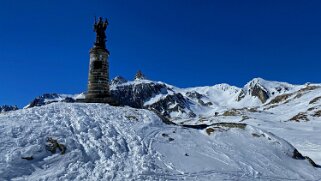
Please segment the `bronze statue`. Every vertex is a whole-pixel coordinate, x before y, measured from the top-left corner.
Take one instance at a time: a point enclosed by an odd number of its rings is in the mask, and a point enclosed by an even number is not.
[[[106,18],[104,22],[102,18],[103,17],[99,17],[99,21],[97,22],[95,17],[94,31],[96,32],[96,37],[95,46],[101,48],[106,49],[106,45],[105,44],[106,40],[106,36],[105,31],[107,27],[108,23],[107,19]]]

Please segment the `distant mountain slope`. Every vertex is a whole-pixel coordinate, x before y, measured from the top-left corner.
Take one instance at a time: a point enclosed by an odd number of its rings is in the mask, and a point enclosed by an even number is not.
[[[144,108],[153,110],[166,117],[174,119],[205,117],[221,114],[229,110],[236,109],[278,109],[277,107],[283,105],[279,102],[289,102],[297,100],[298,95],[304,94],[308,91],[313,93],[307,95],[312,96],[304,100],[298,99],[301,101],[311,101],[315,99],[315,105],[321,105],[317,98],[321,96],[320,88],[321,84],[292,85],[284,82],[268,81],[260,78],[256,78],[247,83],[243,88],[240,88],[226,84],[219,84],[211,86],[188,88],[179,88],[162,82],[158,82],[144,79],[137,79],[133,81],[128,81],[121,77],[116,77],[111,82],[111,94],[122,106],[130,106],[136,108]],[[55,102],[74,102],[78,98],[84,97],[84,93],[77,95],[51,94],[45,94],[36,98],[24,108],[29,108],[49,104]]]
[[[216,112],[221,112],[227,109],[238,108],[251,108],[261,106],[278,96],[294,92],[305,87],[305,85],[293,85],[281,82],[269,81],[259,78],[253,79],[242,88],[240,88],[226,84],[219,84],[211,86],[188,88],[179,88],[165,83],[143,79],[137,79],[133,81],[128,81],[119,76],[111,80],[111,95],[122,105],[127,105],[136,108],[143,108],[154,109],[164,116],[174,118],[190,118],[194,117],[212,115]],[[45,94],[34,99],[26,108],[45,105],[54,102],[72,102],[77,99],[77,95]],[[82,97],[85,95],[78,95],[78,97]]]
[[[102,104],[52,103],[53,104],[16,111],[0,115],[0,142],[1,146],[0,153],[0,180],[187,180],[282,180],[286,179],[295,180],[315,180],[321,178],[320,169],[312,166],[313,162],[307,158],[303,157],[292,145],[280,138],[250,125],[235,123],[221,123],[208,126],[183,126],[165,124],[153,113],[147,110],[135,109],[127,107],[114,107]],[[55,153],[50,152],[53,146],[48,143],[48,137],[58,141],[56,146],[67,148],[62,150],[57,149]]]

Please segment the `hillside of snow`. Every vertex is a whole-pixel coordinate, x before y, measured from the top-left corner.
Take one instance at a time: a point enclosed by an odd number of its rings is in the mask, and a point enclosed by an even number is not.
[[[57,103],[0,114],[0,142],[1,146],[0,153],[0,180],[185,180],[283,180],[287,179],[294,180],[316,180],[321,178],[320,168],[313,167],[310,159],[304,157],[289,143],[275,135],[250,125],[221,123],[208,126],[183,126],[163,123],[161,119],[151,111],[126,107],[114,107],[102,104]],[[55,154],[47,150],[48,138],[56,139],[59,144],[65,145],[65,154],[58,150]]]

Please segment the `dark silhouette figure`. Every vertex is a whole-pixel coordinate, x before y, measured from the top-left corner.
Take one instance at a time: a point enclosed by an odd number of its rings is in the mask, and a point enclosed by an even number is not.
[[[95,47],[100,48],[106,49],[106,45],[105,44],[106,40],[106,36],[105,31],[107,27],[108,23],[107,19],[106,18],[104,22],[102,18],[103,17],[99,17],[99,21],[97,22],[95,17],[94,31],[96,32],[96,36]]]

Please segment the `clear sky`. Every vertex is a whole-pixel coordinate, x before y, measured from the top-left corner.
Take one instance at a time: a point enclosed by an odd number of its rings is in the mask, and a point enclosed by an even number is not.
[[[307,82],[321,82],[321,0],[293,0],[285,1],[281,0],[259,1],[237,0],[233,1],[227,0],[123,0],[112,1],[104,0],[34,0],[30,1],[20,0],[0,0],[0,105],[5,104],[23,106],[29,102],[35,97],[44,93],[78,93],[86,91],[89,59],[89,50],[93,44],[95,37],[92,26],[94,16],[101,16],[109,18],[109,26],[107,30],[107,46],[110,52],[110,78],[120,75],[128,79],[132,79],[137,70],[141,69],[146,76],[153,80],[158,80],[181,87],[212,85],[219,83],[228,83],[232,85],[241,86],[253,78],[260,77],[265,79],[283,81],[299,84]]]

